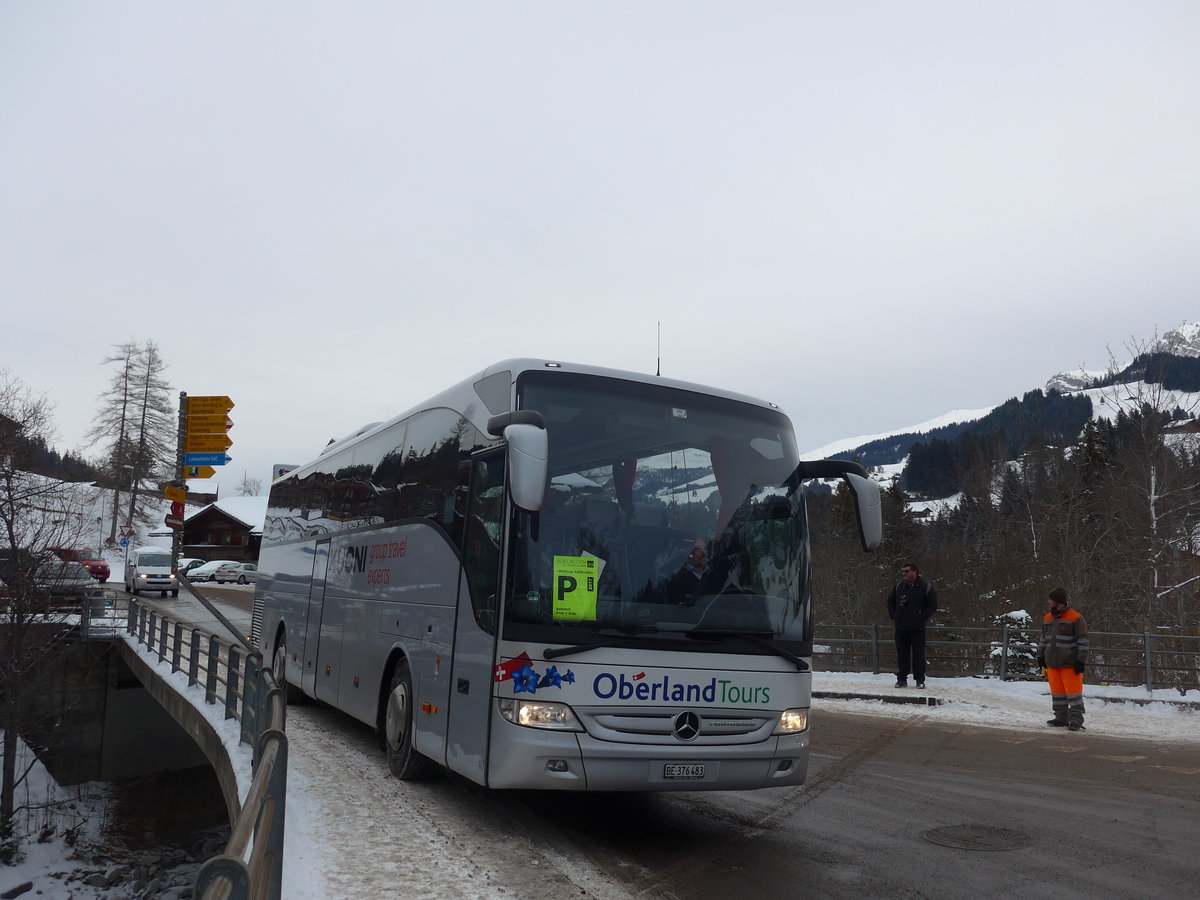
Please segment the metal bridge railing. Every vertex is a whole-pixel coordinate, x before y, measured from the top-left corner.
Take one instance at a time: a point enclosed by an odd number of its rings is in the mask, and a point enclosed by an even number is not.
[[[253,751],[252,782],[223,853],[207,861],[197,874],[193,895],[201,900],[277,900],[281,897],[287,772],[286,701],[270,667],[262,665],[261,652],[242,643],[227,640],[130,600],[126,624],[127,633],[148,651],[169,662],[172,672],[186,672],[189,685],[203,685],[205,704],[223,704],[225,717],[238,719],[241,743],[251,744]]]
[[[1090,631],[1085,682],[1144,686],[1147,690],[1171,688],[1183,693],[1200,688],[1200,636],[1163,633],[1113,633]],[[1000,626],[988,627],[961,627],[938,624],[926,628],[928,672],[933,677],[988,675],[1007,680],[1039,679],[1040,671],[1036,661],[1041,627]],[[889,624],[864,625],[817,625],[814,630],[814,667],[820,671],[895,671],[896,659],[893,627]]]

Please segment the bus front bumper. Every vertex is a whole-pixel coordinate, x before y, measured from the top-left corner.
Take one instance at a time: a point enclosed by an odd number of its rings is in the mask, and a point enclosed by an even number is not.
[[[494,712],[487,783],[490,788],[608,791],[746,790],[803,784],[807,773],[809,733],[774,736],[754,743],[710,745],[629,743],[597,740],[584,733],[531,728],[511,724]]]

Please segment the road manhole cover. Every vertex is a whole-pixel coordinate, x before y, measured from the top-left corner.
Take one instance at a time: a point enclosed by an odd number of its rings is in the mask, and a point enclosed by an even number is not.
[[[973,824],[962,824],[931,829],[924,834],[924,838],[931,843],[956,849],[976,851],[1002,851],[1018,849],[1032,844],[1032,838],[1021,832],[994,826]]]

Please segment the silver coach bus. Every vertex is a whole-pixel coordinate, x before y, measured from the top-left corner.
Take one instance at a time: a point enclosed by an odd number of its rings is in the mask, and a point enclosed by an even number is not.
[[[253,635],[283,684],[375,726],[395,776],[418,779],[441,765],[487,787],[577,790],[682,790],[747,789],[803,783],[807,772],[812,640],[808,531],[801,483],[808,478],[843,477],[854,494],[864,550],[881,542],[880,491],[855,462],[799,460],[790,421],[772,403],[667,379],[565,363],[523,359],[500,362],[392,421],[367,426],[274,483],[271,490],[255,596]]]

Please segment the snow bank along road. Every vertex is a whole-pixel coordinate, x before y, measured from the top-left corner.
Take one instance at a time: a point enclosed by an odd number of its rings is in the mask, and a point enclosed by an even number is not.
[[[930,693],[955,697],[943,708],[816,700],[810,779],[801,787],[740,793],[586,795],[485,791],[454,777],[414,784],[393,780],[370,729],[329,708],[309,703],[289,709],[290,753],[285,888],[289,900],[336,897],[389,898],[671,898],[790,897],[813,891],[832,898],[889,895],[956,898],[972,893],[1015,899],[1193,895],[1194,849],[1200,842],[1200,713],[1170,708],[1154,710],[1089,699],[1089,731],[1069,736],[1043,725],[1048,705],[1041,685],[966,685],[932,679]],[[864,690],[820,675],[818,688]],[[892,676],[877,676],[881,695]]]
[[[972,893],[996,897],[1186,896],[1194,892],[1194,848],[1200,840],[1200,743],[1139,741],[1096,734],[1064,735],[1056,730],[1018,730],[936,720],[923,715],[881,716],[818,710],[809,780],[803,787],[739,793],[578,795],[531,792],[487,792],[452,776],[414,785],[391,778],[370,730],[329,708],[307,705],[290,709],[291,755],[285,893],[289,898],[345,897],[394,898],[674,898],[791,897],[814,891],[833,898],[884,895],[957,898]]]

